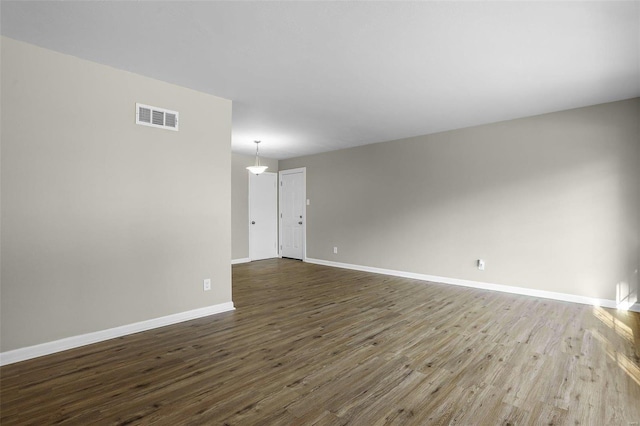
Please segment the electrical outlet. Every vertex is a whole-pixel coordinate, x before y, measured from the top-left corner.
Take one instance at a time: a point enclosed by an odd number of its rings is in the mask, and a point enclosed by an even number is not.
[[[480,270],[485,270],[485,261],[482,259],[478,259],[477,262],[477,268]]]
[[[203,289],[204,291],[208,291],[211,290],[211,279],[205,279],[203,282]]]
[[[338,253],[338,249],[337,247],[333,247],[333,253],[336,254]]]

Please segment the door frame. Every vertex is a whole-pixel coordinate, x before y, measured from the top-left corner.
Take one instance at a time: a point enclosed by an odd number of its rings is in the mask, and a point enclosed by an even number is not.
[[[287,174],[302,173],[303,181],[302,186],[303,214],[302,223],[303,221],[302,230],[302,261],[307,262],[307,250],[306,246],[307,238],[306,232],[307,228],[307,209],[306,209],[308,201],[306,197],[306,167],[284,170],[280,170],[278,173],[278,219],[278,257],[282,259],[282,200],[280,188],[282,184],[282,175]]]
[[[251,199],[252,193],[251,176],[251,172],[247,170],[248,176],[248,216],[247,220],[248,234],[248,244],[249,242],[248,253],[249,261],[253,261],[252,250],[252,242],[251,219],[252,215],[251,208],[252,204]],[[279,194],[278,187],[279,177],[278,173],[274,172],[262,172],[265,174],[274,175],[276,178],[276,188],[275,192],[276,200],[276,206],[278,210],[276,213],[276,229],[279,225]],[[275,257],[279,257],[279,234],[277,228],[274,237],[276,244]]]

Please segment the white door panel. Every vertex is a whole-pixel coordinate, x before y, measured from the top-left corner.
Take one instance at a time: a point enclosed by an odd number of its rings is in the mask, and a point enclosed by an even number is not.
[[[304,247],[306,219],[305,206],[306,202],[305,197],[305,169],[295,169],[280,172],[280,206],[281,256],[303,260],[305,255],[304,251]]]
[[[249,255],[251,260],[257,260],[277,257],[277,225],[278,221],[277,214],[277,174],[265,172],[259,175],[249,173]]]

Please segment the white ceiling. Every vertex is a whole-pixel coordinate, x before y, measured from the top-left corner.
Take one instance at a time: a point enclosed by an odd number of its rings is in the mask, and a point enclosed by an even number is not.
[[[252,155],[254,138],[263,140],[260,149],[263,156],[280,159],[441,131],[640,96],[640,2],[579,2],[130,2],[13,2],[1,1],[1,32],[9,37],[233,100],[233,151]]]

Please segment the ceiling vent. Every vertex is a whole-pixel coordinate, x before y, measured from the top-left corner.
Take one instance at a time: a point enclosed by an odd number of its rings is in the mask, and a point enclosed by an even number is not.
[[[156,107],[146,105],[138,103],[136,103],[136,124],[178,131],[178,112]]]

